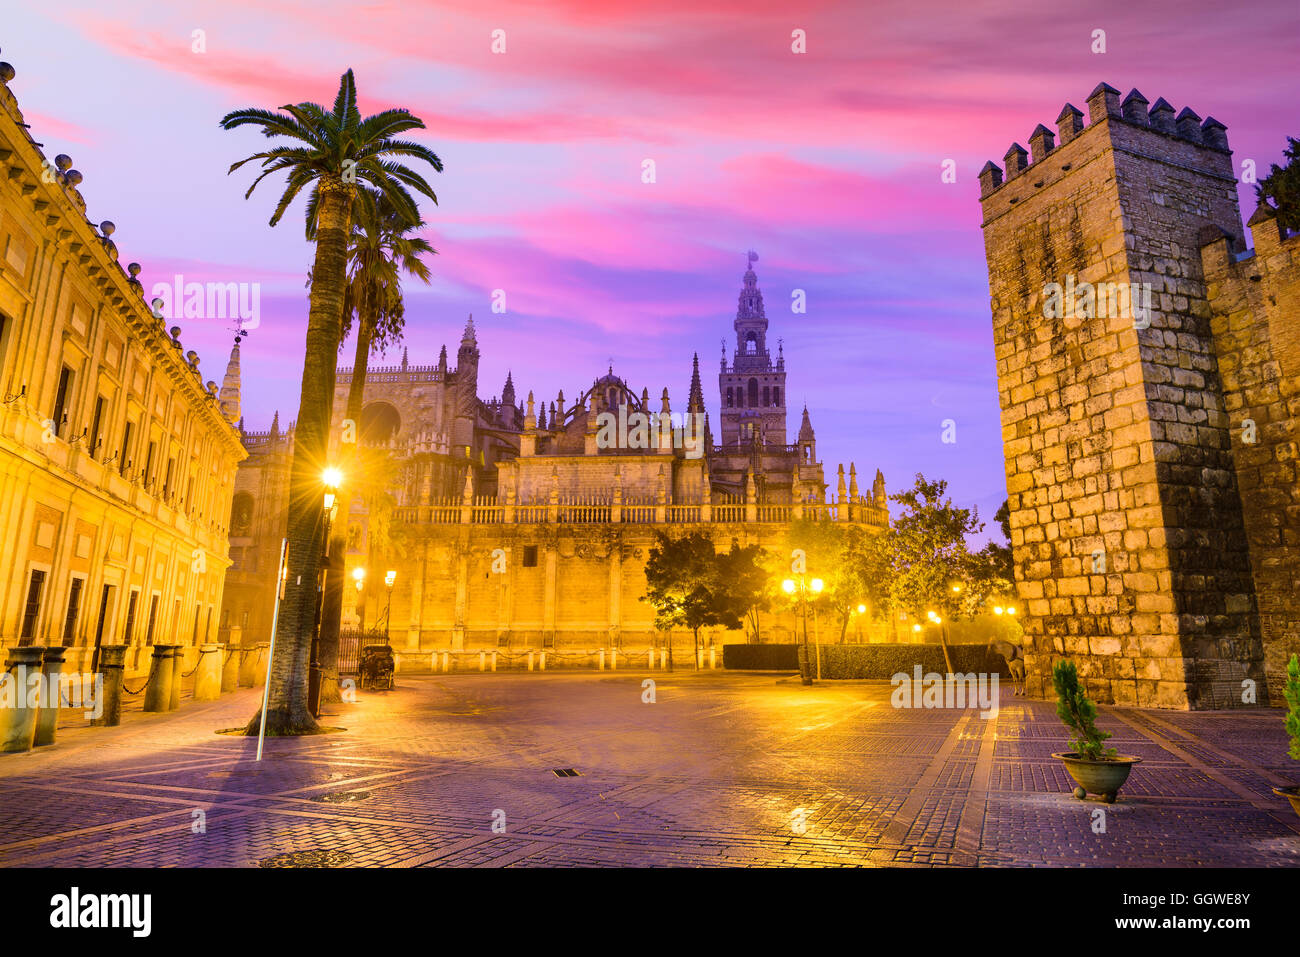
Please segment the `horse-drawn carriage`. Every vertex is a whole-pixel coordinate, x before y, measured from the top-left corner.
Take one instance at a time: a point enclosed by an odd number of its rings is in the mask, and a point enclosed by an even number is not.
[[[392,690],[394,683],[395,662],[391,648],[388,644],[364,646],[361,650],[359,665],[360,686],[364,690]]]

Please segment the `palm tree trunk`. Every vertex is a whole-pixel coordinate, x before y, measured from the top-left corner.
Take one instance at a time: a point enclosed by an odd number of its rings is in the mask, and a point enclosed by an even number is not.
[[[318,225],[299,408],[295,430],[287,525],[288,550],[286,587],[277,630],[275,654],[272,662],[266,724],[268,735],[312,734],[320,729],[307,708],[308,671],[323,534],[322,470],[326,467],[343,304],[347,245],[354,187],[336,180],[321,180]],[[249,722],[248,733],[256,735],[261,718],[260,710]]]
[[[327,577],[321,628],[320,653],[322,673],[321,701],[325,703],[340,703],[338,661],[344,586],[343,572],[346,548],[346,538],[352,498],[350,489],[355,486],[355,477],[360,461],[358,450],[360,438],[360,423],[374,320],[373,316],[358,316],[355,356],[345,417],[353,422],[357,441],[352,444],[350,462],[344,463],[344,482],[338,497],[339,516],[329,551],[337,565],[337,573]]]

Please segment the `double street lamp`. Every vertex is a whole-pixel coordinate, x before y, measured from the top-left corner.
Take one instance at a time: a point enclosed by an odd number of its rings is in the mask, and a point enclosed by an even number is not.
[[[801,573],[797,578],[788,578],[783,581],[782,588],[786,594],[795,596],[803,623],[803,660],[801,664],[801,680],[803,685],[811,685],[813,681],[811,672],[808,642],[807,616],[808,594],[818,595],[824,590],[824,581],[818,577],[807,581]]]

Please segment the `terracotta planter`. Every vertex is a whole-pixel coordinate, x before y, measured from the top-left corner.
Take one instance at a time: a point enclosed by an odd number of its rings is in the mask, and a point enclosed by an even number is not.
[[[1053,753],[1054,758],[1062,760],[1068,772],[1078,785],[1073,794],[1083,800],[1089,793],[1100,795],[1106,803],[1114,803],[1120,789],[1126,781],[1133,766],[1141,762],[1141,758],[1129,755],[1119,755],[1112,759],[1095,761],[1082,757],[1076,752]]]
[[[1292,785],[1292,786],[1273,789],[1274,793],[1289,800],[1296,813],[1300,815],[1300,785]]]

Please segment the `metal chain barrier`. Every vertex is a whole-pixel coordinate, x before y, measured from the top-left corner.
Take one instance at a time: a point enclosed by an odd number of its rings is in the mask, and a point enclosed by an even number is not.
[[[122,689],[123,693],[129,696],[136,696],[144,692],[152,681],[156,674],[151,674],[144,684],[138,691],[130,691],[126,686],[125,681],[123,682]]]
[[[194,669],[187,673],[181,675],[182,679],[190,677],[196,673],[201,663],[202,658],[207,654],[213,653],[215,652],[200,649],[200,653]]]

